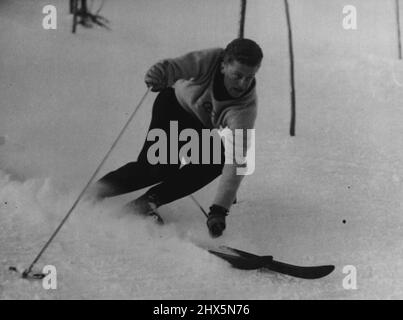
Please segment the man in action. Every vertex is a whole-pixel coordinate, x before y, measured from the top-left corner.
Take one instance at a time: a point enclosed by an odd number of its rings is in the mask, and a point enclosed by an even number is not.
[[[149,131],[161,128],[167,135],[167,150],[170,150],[172,142],[169,135],[171,123],[176,121],[179,132],[185,129],[196,130],[200,138],[203,129],[230,129],[232,133],[241,128],[243,134],[241,141],[234,139],[235,134],[229,136],[229,141],[233,146],[236,154],[240,152],[244,155],[251,143],[250,136],[246,133],[247,129],[253,129],[257,112],[257,104],[255,75],[259,69],[263,56],[262,49],[251,39],[235,39],[224,49],[220,48],[210,49],[189,53],[174,59],[165,59],[152,66],[145,75],[145,82],[152,91],[159,93],[154,103]],[[225,219],[231,206],[236,198],[236,194],[244,175],[237,174],[237,169],[246,166],[245,162],[241,163],[224,161],[222,152],[220,163],[211,161],[207,164],[202,163],[202,154],[207,152],[211,160],[216,150],[204,150],[200,143],[199,162],[181,165],[181,160],[170,163],[151,164],[148,158],[148,152],[153,143],[147,139],[144,144],[137,160],[107,174],[97,182],[94,190],[98,199],[115,196],[152,186],[146,193],[129,203],[126,208],[135,212],[156,218],[158,222],[164,223],[157,211],[158,207],[193,193],[206,185],[221,175],[217,193],[208,213],[207,226],[212,237],[221,236],[226,226]],[[179,148],[186,141],[177,141]]]

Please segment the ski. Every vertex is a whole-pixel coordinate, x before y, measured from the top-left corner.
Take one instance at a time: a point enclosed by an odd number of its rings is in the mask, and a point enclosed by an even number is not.
[[[256,270],[258,269],[267,270],[291,276],[306,279],[318,279],[329,275],[336,267],[332,265],[312,266],[297,266],[274,260],[272,256],[261,256],[226,246],[220,246],[219,250],[213,249],[208,249],[208,251],[218,257],[227,261],[235,268],[245,270]]]

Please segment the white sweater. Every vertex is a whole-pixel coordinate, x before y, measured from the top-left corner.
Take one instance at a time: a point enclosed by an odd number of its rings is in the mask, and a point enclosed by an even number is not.
[[[213,91],[214,78],[217,70],[220,66],[224,52],[223,48],[216,48],[192,52],[177,58],[171,59],[165,59],[152,66],[152,68],[158,68],[165,77],[161,80],[167,87],[172,86],[175,88],[175,93],[179,103],[184,109],[193,114],[209,129],[217,128],[218,129],[228,128],[233,131],[236,129],[253,129],[257,113],[257,98],[254,82],[253,88],[240,98],[223,101],[217,101],[214,96]],[[225,164],[215,199],[213,203],[229,209],[230,208],[236,196],[237,191],[243,178],[243,175],[237,175],[237,168],[244,165],[237,164],[235,160],[232,164]],[[249,150],[250,142],[250,135],[243,134],[243,141],[241,147],[244,146]],[[234,145],[235,150],[239,150],[239,145]]]

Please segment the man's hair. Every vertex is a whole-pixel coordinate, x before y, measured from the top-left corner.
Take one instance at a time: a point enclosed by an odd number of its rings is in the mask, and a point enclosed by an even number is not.
[[[263,56],[262,50],[258,44],[254,41],[249,39],[241,38],[237,38],[229,43],[225,49],[224,54],[224,62],[229,63],[235,60],[242,64],[252,67],[259,65],[261,63]]]

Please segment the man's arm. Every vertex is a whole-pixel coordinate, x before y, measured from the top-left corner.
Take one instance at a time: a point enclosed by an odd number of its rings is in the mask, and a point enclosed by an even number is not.
[[[242,112],[238,112],[236,117],[230,116],[228,122],[228,128],[225,135],[225,154],[226,160],[232,158],[232,163],[227,163],[224,165],[217,192],[213,203],[229,210],[235,199],[239,187],[243,179],[247,163],[246,159],[248,151],[253,151],[252,157],[255,151],[251,149],[254,137],[249,130],[253,129],[256,117],[256,105],[252,104],[249,109],[246,109]]]
[[[158,62],[151,67],[147,72],[145,76],[145,81],[148,86],[151,86],[153,91],[159,91],[174,84],[177,80],[182,79],[187,80],[193,78],[198,78],[209,71],[207,70],[211,65],[210,61],[212,61],[222,49],[207,49],[209,50],[195,51],[176,58],[165,59]]]
[[[212,237],[216,237],[220,236],[225,228],[225,217],[228,213],[230,208],[234,201],[241,182],[244,176],[241,174],[247,171],[245,167],[247,166],[246,159],[246,151],[244,154],[244,146],[248,146],[247,140],[248,140],[247,130],[241,130],[242,135],[241,136],[235,134],[236,140],[233,139],[234,135],[231,131],[227,132],[225,141],[226,149],[226,160],[232,159],[232,163],[225,163],[219,184],[216,196],[208,214],[207,225],[210,233]],[[240,145],[239,141],[243,141],[243,145]],[[231,150],[235,150],[234,154]]]
[[[222,207],[229,210],[235,200],[237,191],[243,179],[244,175],[237,175],[237,166],[233,164],[225,164],[223,170],[221,178],[218,185],[218,189],[213,203]]]

